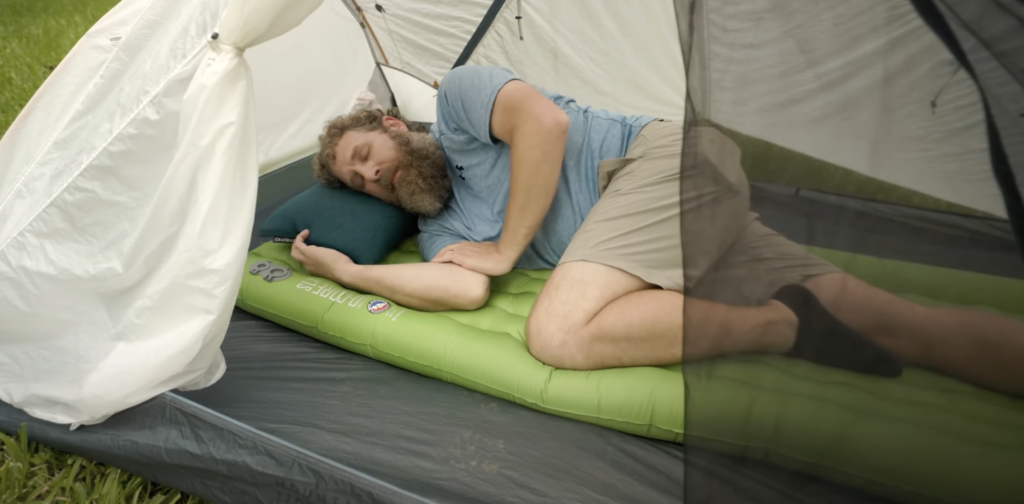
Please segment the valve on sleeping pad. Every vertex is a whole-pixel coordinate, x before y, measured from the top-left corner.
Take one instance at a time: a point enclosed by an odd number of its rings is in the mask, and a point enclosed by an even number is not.
[[[274,282],[286,279],[290,277],[292,273],[290,269],[285,266],[277,265],[270,261],[261,261],[252,265],[249,269],[250,274],[258,275],[268,282]]]

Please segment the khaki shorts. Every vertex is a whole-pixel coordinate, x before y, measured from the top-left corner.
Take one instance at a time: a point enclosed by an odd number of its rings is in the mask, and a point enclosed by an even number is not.
[[[574,236],[560,262],[589,261],[621,269],[661,288],[683,292],[689,296],[735,305],[759,305],[769,300],[774,292],[783,285],[801,282],[813,276],[840,271],[837,267],[811,254],[804,248],[764,226],[749,207],[749,184],[740,163],[740,148],[715,128],[695,128],[686,141],[699,143],[693,158],[682,164],[683,129],[681,123],[657,120],[643,128],[622,158],[602,161],[599,166],[599,184],[600,198]]]

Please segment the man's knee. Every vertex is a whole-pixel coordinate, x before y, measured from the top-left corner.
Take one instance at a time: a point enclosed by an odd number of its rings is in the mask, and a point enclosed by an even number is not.
[[[582,327],[577,328],[558,320],[554,320],[542,312],[535,310],[527,319],[525,335],[528,349],[532,356],[544,364],[560,369],[573,369],[578,370],[585,369],[584,351],[586,347],[584,332]]]
[[[585,261],[573,261],[557,266],[541,292],[527,320],[526,327],[526,339],[529,350],[533,356],[545,364],[562,369],[588,369],[588,352],[592,346],[590,331],[586,330],[588,324],[602,310],[615,300],[631,292],[645,288],[646,284],[643,280],[622,270],[601,264]]]

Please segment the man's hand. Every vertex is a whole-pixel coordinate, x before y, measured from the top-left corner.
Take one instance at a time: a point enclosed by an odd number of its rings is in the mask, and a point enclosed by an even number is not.
[[[517,254],[502,251],[497,243],[491,242],[476,243],[472,242],[461,242],[444,247],[430,262],[437,263],[452,263],[473,271],[492,277],[500,276],[508,273],[513,269]]]
[[[309,230],[303,230],[296,237],[292,245],[291,256],[301,263],[310,274],[341,283],[341,277],[345,269],[355,264],[347,255],[333,249],[306,244],[305,240],[309,235]]]

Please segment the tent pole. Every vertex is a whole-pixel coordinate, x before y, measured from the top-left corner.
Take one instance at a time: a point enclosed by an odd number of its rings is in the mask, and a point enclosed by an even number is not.
[[[490,27],[505,3],[505,0],[494,0],[483,18],[452,67],[453,69],[466,64],[476,48]]]
[[[388,59],[371,25],[365,15],[361,7],[356,0],[351,0],[361,20],[365,25],[369,31],[374,43],[377,47],[385,64],[389,64]]]

